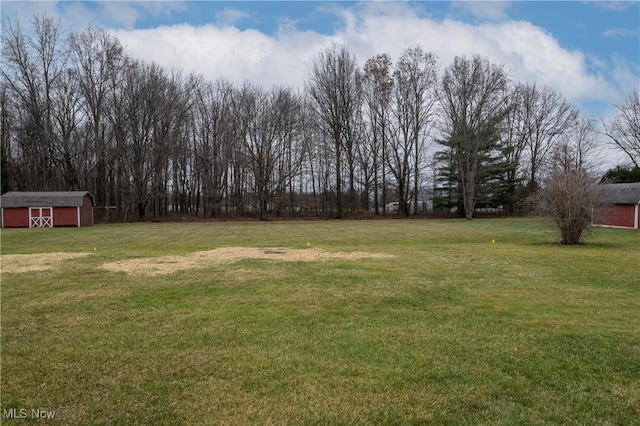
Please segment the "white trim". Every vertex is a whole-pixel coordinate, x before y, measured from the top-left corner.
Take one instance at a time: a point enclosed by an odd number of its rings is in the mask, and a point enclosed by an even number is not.
[[[77,207],[77,227],[78,227],[82,226],[80,224],[80,207]]]
[[[29,228],[40,227],[53,227],[53,214],[54,210],[53,207],[28,207],[29,211]],[[42,216],[42,209],[49,209],[50,212],[50,216]],[[36,217],[32,217],[32,211],[36,211],[34,210],[38,210],[40,216]]]
[[[594,227],[604,228],[621,229],[634,229],[628,226],[609,225],[601,224],[595,224]]]
[[[0,228],[4,228],[4,208],[0,208],[0,213],[2,221],[0,226],[2,227]]]
[[[634,214],[634,228],[637,229],[639,228],[639,215],[640,203],[639,203],[635,205]]]

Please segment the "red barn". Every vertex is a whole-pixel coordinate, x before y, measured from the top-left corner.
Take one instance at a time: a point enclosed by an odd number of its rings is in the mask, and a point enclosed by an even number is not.
[[[8,192],[0,197],[1,227],[27,227],[31,228],[38,227],[68,226],[72,227],[89,226],[93,224],[93,208],[95,204],[93,195],[86,191],[69,191],[65,192]]]
[[[633,228],[638,229],[640,222],[640,182],[636,183],[623,183],[603,185],[600,193],[598,205],[594,206],[592,221],[594,225]]]

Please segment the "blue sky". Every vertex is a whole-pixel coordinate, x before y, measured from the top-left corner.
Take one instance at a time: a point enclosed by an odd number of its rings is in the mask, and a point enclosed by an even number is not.
[[[549,86],[558,90],[586,114],[608,115],[613,103],[620,102],[640,80],[640,2],[537,1],[533,2],[505,1],[435,1],[402,2],[260,1],[131,2],[123,1],[99,2],[26,2],[1,1],[2,16],[17,17],[25,25],[35,11],[59,17],[66,30],[79,30],[88,24],[109,29],[121,40],[130,55],[169,67],[199,73],[212,80],[222,77],[238,82],[249,80],[262,85],[281,84],[302,86],[317,52],[333,43],[346,45],[356,56],[360,65],[373,54],[385,52],[396,60],[405,49],[419,44],[425,50],[437,53],[442,70],[458,55],[481,54],[504,66],[513,79]]]

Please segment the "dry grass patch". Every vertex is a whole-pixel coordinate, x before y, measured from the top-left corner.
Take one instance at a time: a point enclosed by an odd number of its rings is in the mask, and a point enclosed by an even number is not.
[[[49,270],[59,266],[63,261],[84,257],[92,253],[70,253],[57,252],[53,253],[18,254],[0,255],[1,273],[20,273],[42,271]]]
[[[101,268],[114,272],[124,272],[132,274],[157,275],[164,275],[187,269],[203,268],[213,263],[228,263],[248,259],[264,259],[284,262],[313,261],[323,261],[337,259],[344,259],[353,260],[375,258],[387,258],[395,257],[391,255],[362,252],[329,252],[318,249],[261,248],[237,247],[227,247],[206,251],[201,251],[181,256],[165,256],[154,258],[129,259],[105,264]]]

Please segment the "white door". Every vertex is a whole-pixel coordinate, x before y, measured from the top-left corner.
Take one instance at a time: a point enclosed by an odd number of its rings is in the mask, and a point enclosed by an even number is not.
[[[50,207],[30,207],[29,210],[29,217],[30,215],[29,226],[30,228],[41,227],[53,227],[53,209]]]

